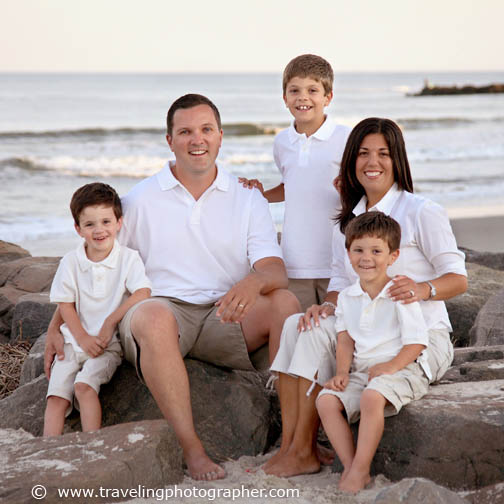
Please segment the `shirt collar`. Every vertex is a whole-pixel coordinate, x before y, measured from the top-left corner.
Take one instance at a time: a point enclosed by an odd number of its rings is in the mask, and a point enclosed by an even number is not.
[[[318,139],[323,141],[328,140],[333,133],[336,127],[336,123],[325,116],[325,119],[323,123],[319,128],[311,137]],[[308,138],[305,133],[298,133],[295,128],[295,120],[293,120],[288,130],[289,141],[293,144],[301,140]]]
[[[164,191],[172,189],[177,186],[184,187],[177,178],[173,175],[172,168],[175,164],[175,160],[171,160],[166,163],[162,169],[157,175],[158,182],[162,191]],[[214,186],[218,189],[224,191],[228,191],[230,175],[224,170],[217,167],[217,176],[210,187]]]
[[[359,278],[356,282],[349,287],[347,292],[349,296],[357,297],[362,296],[370,296],[362,289]],[[391,279],[384,287],[376,297],[375,299],[382,298],[389,299],[387,292],[388,288],[394,284]]]
[[[372,207],[367,210],[372,211],[378,211],[382,212],[387,215],[391,214],[392,209],[402,192],[398,187],[395,182],[389,190],[379,202]],[[360,215],[366,212],[367,198],[364,194],[358,204],[354,207],[353,212],[356,216]]]
[[[78,263],[82,271],[85,272],[91,268],[95,266],[100,265],[113,269],[117,267],[119,258],[120,246],[117,240],[115,239],[113,247],[111,251],[107,257],[103,260],[99,262],[94,262],[88,259],[85,249],[85,241],[78,247],[77,252],[77,257]]]

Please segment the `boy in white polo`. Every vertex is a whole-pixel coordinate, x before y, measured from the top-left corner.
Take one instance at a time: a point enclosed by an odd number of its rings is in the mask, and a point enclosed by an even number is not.
[[[336,348],[336,376],[327,381],[317,399],[317,408],[325,430],[344,467],[339,486],[341,490],[354,493],[362,489],[370,480],[370,466],[383,432],[385,416],[397,414],[403,406],[414,400],[420,399],[428,390],[430,371],[423,353],[428,344],[428,332],[419,303],[404,304],[391,300],[386,293],[392,282],[387,275],[387,268],[398,258],[401,232],[399,224],[393,219],[380,212],[366,212],[353,219],[347,227],[345,234],[345,245],[353,268],[359,276],[359,281],[340,292],[336,312],[337,343]],[[355,449],[349,424],[357,421],[361,417],[357,445]]]
[[[283,98],[294,119],[291,126],[277,135],[274,142],[274,160],[283,178],[279,185],[266,191],[258,180],[238,179],[246,186],[259,188],[270,203],[286,201],[281,243],[289,281],[289,289],[298,297],[303,311],[313,304],[322,304],[325,298],[331,272],[332,251],[331,244],[333,225],[332,219],[338,212],[340,205],[339,196],[333,185],[333,181],[338,174],[343,150],[350,131],[348,127],[336,124],[324,114],[325,107],[329,105],[333,96],[333,70],[327,61],[316,55],[306,54],[294,58],[286,67],[283,76]]]
[[[61,261],[53,281],[50,296],[51,302],[57,302],[64,323],[60,329],[65,341],[63,360],[55,360],[51,369],[44,423],[44,436],[62,434],[65,416],[70,413],[74,392],[79,406],[83,431],[98,430],[101,425],[101,407],[98,397],[100,386],[109,381],[121,361],[121,347],[117,335],[117,326],[128,309],[137,302],[149,297],[151,285],[138,252],[119,245],[116,236],[122,224],[122,209],[119,197],[113,188],[103,183],[91,183],[80,188],[73,195],[70,206],[75,223],[75,229],[84,241],[77,249],[65,255]]]

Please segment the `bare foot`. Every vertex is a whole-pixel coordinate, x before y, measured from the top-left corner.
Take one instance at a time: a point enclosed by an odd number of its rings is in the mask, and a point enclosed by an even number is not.
[[[325,446],[319,443],[317,445],[317,456],[319,460],[322,465],[332,465],[334,461],[335,455],[335,453],[333,449],[325,447]]]
[[[304,474],[310,474],[320,472],[320,462],[314,453],[307,457],[302,457],[298,455],[290,453],[286,453],[276,464],[271,466],[264,470],[266,474],[274,475],[280,477],[289,477]]]
[[[226,478],[226,471],[222,467],[215,463],[204,453],[185,457],[191,479],[210,481]]]
[[[264,463],[260,468],[266,472],[268,468],[273,466],[281,460],[285,454],[287,450],[287,449],[283,450],[280,448],[275,454]]]
[[[351,469],[345,477],[340,480],[338,487],[341,491],[353,494],[357,493],[365,487],[371,480],[369,472],[361,473],[356,470]]]

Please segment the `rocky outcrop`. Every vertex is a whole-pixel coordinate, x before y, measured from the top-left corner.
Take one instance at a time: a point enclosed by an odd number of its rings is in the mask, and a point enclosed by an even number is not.
[[[0,241],[0,342],[6,342],[10,340],[12,327],[14,330],[14,335],[16,339],[23,330],[23,324],[28,326],[26,331],[29,335],[31,330],[43,330],[31,337],[33,341],[45,330],[38,314],[36,323],[29,322],[31,314],[20,315],[16,320],[13,328],[13,316],[15,307],[22,296],[31,293],[37,294],[49,291],[53,277],[56,271],[60,259],[55,257],[31,257],[27,251],[8,243]]]
[[[466,264],[468,275],[468,289],[465,293],[454,298],[446,301],[446,304],[452,325],[453,329],[452,340],[457,347],[469,346],[470,342],[469,333],[479,311],[491,296],[501,290],[504,283],[504,271],[498,271],[484,266],[468,263]]]
[[[469,333],[470,341],[471,346],[484,346],[504,344],[504,288],[491,296],[478,313],[474,324]]]
[[[406,478],[400,482],[390,486],[380,491],[374,500],[372,504],[401,504],[405,503],[410,504],[468,504],[469,501],[455,493],[424,478]]]
[[[504,253],[481,252],[461,247],[460,246],[460,250],[464,252],[466,257],[466,262],[471,263],[482,265],[494,269],[504,271]]]
[[[125,492],[140,488],[155,489],[183,481],[182,452],[172,430],[164,420],[120,424],[91,433],[75,433],[49,438],[35,438],[21,431],[11,431],[0,440],[2,459],[0,466],[0,501],[21,504],[43,499],[44,503],[58,503],[66,499],[58,492],[69,490],[93,491],[93,497],[74,494],[69,500],[76,503],[99,502],[117,502],[127,500],[136,496]]]
[[[244,371],[232,371],[189,359],[185,360],[190,382],[192,407],[196,429],[209,453],[216,459],[236,458],[242,455],[255,455],[268,449],[277,438],[280,432],[277,402],[265,388],[266,374]],[[14,393],[0,401],[0,428],[21,428],[37,436],[42,435],[47,380],[43,374],[27,382],[37,372],[43,373],[43,342],[37,342],[22,371],[23,383]],[[100,394],[103,412],[103,427],[121,423],[164,418],[147,388],[139,381],[133,368],[127,363],[123,363],[109,384],[102,387]],[[65,427],[66,432],[81,429],[78,415],[74,412],[67,421]]]
[[[50,321],[56,308],[56,304],[50,303],[49,296],[49,292],[42,293],[26,294],[18,299],[13,312],[10,341],[24,340],[33,343],[38,339],[40,335],[46,331]]]

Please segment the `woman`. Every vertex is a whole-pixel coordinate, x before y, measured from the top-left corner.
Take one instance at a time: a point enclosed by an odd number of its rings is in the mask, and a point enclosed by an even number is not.
[[[439,205],[414,194],[412,180],[403,137],[399,128],[391,119],[369,118],[360,122],[352,131],[348,139],[342,159],[340,175],[342,209],[338,216],[333,236],[333,260],[332,275],[325,302],[321,305],[312,305],[303,316],[293,315],[286,320],[281,338],[280,348],[271,368],[279,374],[278,389],[281,404],[283,430],[281,448],[264,466],[265,472],[281,476],[290,476],[318,471],[324,457],[317,451],[316,438],[319,422],[315,406],[315,400],[322,384],[334,375],[335,353],[334,310],[340,291],[357,280],[345,250],[343,232],[353,217],[369,210],[377,210],[393,217],[401,225],[402,233],[400,256],[388,272],[394,279],[394,285],[388,293],[394,301],[406,303],[421,301],[422,311],[429,330],[428,358],[433,381],[439,380],[451,364],[453,357],[453,348],[449,335],[451,327],[444,301],[466,291],[467,285],[464,254],[459,251],[446,214]]]

